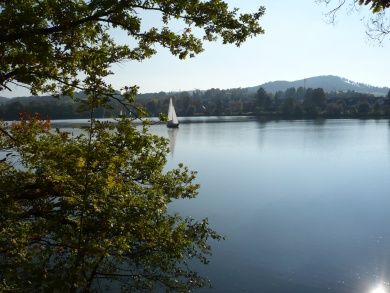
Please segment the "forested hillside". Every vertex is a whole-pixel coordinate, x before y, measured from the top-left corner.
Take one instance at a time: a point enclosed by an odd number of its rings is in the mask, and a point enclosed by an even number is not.
[[[375,95],[379,96],[388,94],[389,88],[387,87],[379,87],[357,82],[352,81],[338,76],[328,75],[326,76],[320,76],[312,77],[304,79],[292,81],[278,81],[268,82],[261,85],[249,88],[247,89],[251,92],[255,92],[261,87],[265,89],[268,92],[276,93],[278,91],[284,91],[292,87],[297,88],[301,87],[308,88],[321,88],[327,92],[335,92],[344,91],[342,92],[352,91],[360,93],[366,93]]]
[[[297,118],[310,117],[326,117],[330,118],[347,117],[388,117],[390,113],[389,94],[381,96],[376,96],[372,94],[365,94],[352,91],[342,92],[326,92],[321,88],[307,88],[299,87],[271,93],[260,87],[254,94],[249,89],[230,89],[226,90],[212,89],[205,91],[198,90],[190,92],[166,93],[166,92],[142,94],[137,97],[136,105],[145,108],[150,116],[156,117],[161,113],[165,113],[168,108],[169,98],[173,97],[176,111],[179,116],[215,116],[238,115],[252,115],[274,117]],[[44,117],[56,119],[89,118],[88,114],[82,111],[83,107],[83,94],[78,93],[75,98],[64,97],[54,98],[49,96],[37,97],[27,97],[10,99],[0,105],[0,118],[4,120],[15,120],[22,112],[38,113]],[[100,118],[116,117],[126,111],[119,102],[113,101],[105,108],[100,108],[95,111],[95,117]]]

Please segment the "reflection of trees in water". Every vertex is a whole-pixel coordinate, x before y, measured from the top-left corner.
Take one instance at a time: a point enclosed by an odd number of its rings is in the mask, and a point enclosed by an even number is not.
[[[176,143],[176,139],[178,131],[178,129],[176,128],[170,128],[169,130],[168,128],[169,143],[169,147],[172,158],[173,157]]]
[[[390,152],[390,119],[388,120],[387,121],[387,126],[388,126],[387,128],[388,138],[388,142],[389,154]]]

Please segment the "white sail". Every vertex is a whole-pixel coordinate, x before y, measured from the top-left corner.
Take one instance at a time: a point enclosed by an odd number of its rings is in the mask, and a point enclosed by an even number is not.
[[[177,118],[175,110],[173,105],[172,98],[170,98],[170,100],[168,112],[168,122],[171,122],[173,124],[177,124],[179,123]]]

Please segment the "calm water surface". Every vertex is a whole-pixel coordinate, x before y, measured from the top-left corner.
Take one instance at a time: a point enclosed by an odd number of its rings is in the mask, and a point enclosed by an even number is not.
[[[235,122],[184,124],[175,132],[162,125],[153,126],[152,132],[171,138],[171,143],[174,150],[169,161],[169,168],[183,162],[192,169],[199,171],[198,181],[201,185],[200,195],[195,200],[182,200],[174,203],[171,208],[185,215],[199,218],[208,217],[213,228],[225,236],[226,240],[213,245],[213,256],[209,265],[197,269],[212,280],[213,288],[201,292],[356,292],[369,293],[380,283],[390,293],[390,229],[390,126],[387,120],[329,120],[323,121]]]
[[[194,123],[182,124],[178,130],[169,130],[163,125],[156,125],[151,128],[151,132],[170,138],[173,151],[169,158],[168,168],[172,168],[180,162],[199,172],[197,181],[202,185],[197,199],[176,201],[170,209],[198,219],[208,217],[213,228],[226,237],[225,241],[213,244],[213,254],[210,265],[196,267],[197,271],[211,279],[213,288],[200,290],[199,292],[272,292],[315,293],[330,292],[353,293],[375,293],[390,292],[390,122],[386,120],[342,120],[261,122],[234,118],[234,122],[225,118],[223,123],[204,123],[209,120],[196,118]],[[378,285],[382,286],[386,291],[373,291]],[[210,122],[219,122],[215,117]]]

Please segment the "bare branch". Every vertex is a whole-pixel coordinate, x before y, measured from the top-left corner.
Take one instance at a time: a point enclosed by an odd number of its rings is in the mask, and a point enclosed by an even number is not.
[[[16,142],[18,142],[18,140],[13,137],[8,131],[1,127],[0,128],[0,133],[1,133],[8,137],[12,140]]]
[[[325,14],[330,20],[331,23],[334,23],[337,15],[337,13],[345,4],[346,0],[339,0],[339,2],[337,6],[329,11]],[[329,5],[331,1],[332,0],[319,0],[316,2],[323,2],[327,4],[325,5]]]
[[[29,87],[26,85],[24,85],[20,83],[18,83],[14,81],[9,81],[9,83],[13,84],[19,87],[22,87],[26,89],[31,90],[31,87]]]
[[[369,19],[366,23],[366,35],[371,39],[381,44],[386,37],[390,34],[390,21],[386,16],[386,12],[390,5],[390,0],[350,0],[350,4],[347,10],[350,13],[358,11],[361,6],[367,5],[371,11],[372,15],[365,19]],[[333,8],[325,14],[328,19],[329,23],[335,23],[336,18],[338,14],[343,6],[347,5],[347,0],[338,0],[338,4]],[[337,1],[329,0],[316,0],[317,3],[324,3],[327,5]]]
[[[367,36],[371,39],[376,41],[380,44],[383,44],[382,43],[386,37],[386,36],[390,34],[390,22],[388,18],[386,17],[386,13],[387,12],[383,11],[379,13],[375,16],[376,17],[371,18],[367,24]]]

